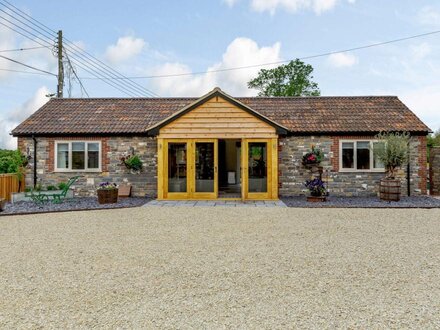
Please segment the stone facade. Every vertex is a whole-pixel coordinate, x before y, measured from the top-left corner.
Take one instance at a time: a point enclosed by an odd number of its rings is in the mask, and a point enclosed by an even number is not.
[[[431,183],[430,191],[432,195],[440,195],[440,147],[433,147],[430,151],[430,185]]]
[[[377,195],[380,179],[384,176],[384,172],[339,172],[339,140],[344,139],[353,139],[372,140],[373,136],[298,136],[294,137],[279,138],[279,192],[280,196],[288,196],[307,195],[308,191],[304,185],[305,181],[317,176],[317,173],[313,173],[302,165],[302,156],[306,153],[310,151],[312,146],[315,146],[323,151],[324,155],[324,159],[322,163],[323,169],[322,179],[327,183],[327,187],[331,195],[342,196],[368,196]],[[410,178],[411,194],[426,194],[426,137],[418,136],[411,137],[410,148]],[[407,168],[401,170],[400,176],[402,180],[402,193],[407,195]]]
[[[155,138],[140,136],[110,136],[106,137],[99,136],[95,137],[62,137],[58,138],[48,137],[37,137],[37,172],[38,182],[45,186],[50,185],[57,185],[58,183],[67,181],[71,177],[77,175],[85,176],[75,184],[74,189],[75,195],[82,196],[90,196],[96,194],[96,188],[100,182],[108,181],[118,183],[130,183],[132,186],[132,196],[144,196],[155,197],[157,194],[157,142]],[[54,172],[55,148],[55,141],[66,141],[66,140],[89,141],[100,141],[102,150],[102,172],[98,173],[94,172]],[[32,158],[26,172],[26,186],[30,187],[33,186],[34,143],[32,138],[18,137],[18,146],[23,153],[29,151]],[[130,148],[140,157],[143,163],[143,170],[139,173],[134,173],[128,169],[121,163],[120,158],[130,152]]]
[[[133,196],[157,197],[157,142],[155,138],[143,136],[93,136],[91,137],[64,137],[60,138],[42,137],[37,137],[37,173],[38,181],[45,185],[55,185],[75,175],[81,175],[85,176],[74,187],[75,194],[81,196],[96,195],[96,188],[100,182],[107,181],[119,183],[127,182],[131,184]],[[297,136],[293,137],[279,137],[279,196],[307,195],[308,191],[304,188],[304,182],[314,175],[301,164],[302,156],[311,149],[312,144],[324,152],[323,169],[323,180],[326,181],[331,195],[352,196],[369,196],[377,194],[380,180],[385,173],[371,172],[339,172],[339,139],[357,139],[370,140],[373,136]],[[54,172],[55,144],[57,140],[100,141],[102,148],[102,172]],[[411,194],[426,194],[426,136],[413,136],[410,142],[410,176]],[[131,173],[120,161],[120,157],[129,152],[131,147],[143,162],[143,170],[139,173]],[[34,146],[32,138],[24,137],[19,137],[18,146],[25,154],[28,150],[32,158],[26,176],[26,186],[33,186],[33,154]],[[403,194],[407,193],[406,167],[401,172]]]

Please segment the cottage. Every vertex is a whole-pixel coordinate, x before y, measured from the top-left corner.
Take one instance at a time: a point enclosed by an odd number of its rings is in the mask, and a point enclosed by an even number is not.
[[[409,166],[402,170],[403,193],[426,194],[426,137],[430,129],[395,96],[323,97],[232,97],[217,88],[200,98],[84,98],[52,99],[12,131],[12,135],[18,138],[18,148],[30,154],[33,159],[26,178],[29,186],[40,180],[46,184],[53,184],[79,174],[86,178],[75,187],[77,194],[86,196],[94,193],[96,185],[103,181],[128,182],[132,184],[134,195],[146,195],[163,199],[212,199],[221,198],[266,199],[305,194],[303,182],[312,175],[302,164],[302,156],[314,146],[324,152],[323,175],[331,195],[360,196],[377,194],[379,180],[384,174],[383,167],[374,155],[374,135],[381,131],[407,131],[411,133]],[[143,162],[143,169],[139,172],[128,170],[120,160],[128,154],[137,154]]]

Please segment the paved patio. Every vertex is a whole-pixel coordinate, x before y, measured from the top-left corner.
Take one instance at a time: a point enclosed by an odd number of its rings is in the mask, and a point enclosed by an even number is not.
[[[144,205],[144,207],[178,207],[182,206],[187,207],[207,207],[205,206],[216,207],[287,207],[285,203],[281,200],[273,201],[251,201],[231,200],[208,200],[192,201],[188,200],[182,201],[163,201],[153,200]]]

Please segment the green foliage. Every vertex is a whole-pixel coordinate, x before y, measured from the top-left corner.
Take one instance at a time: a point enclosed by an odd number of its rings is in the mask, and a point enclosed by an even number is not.
[[[34,191],[37,191],[38,192],[43,190],[43,188],[41,184],[39,183],[36,185],[35,186]]]
[[[19,150],[0,150],[0,173],[15,173],[19,176],[20,180],[23,173],[22,168],[27,165],[28,162],[26,156],[22,154]]]
[[[384,143],[378,143],[374,148],[375,154],[378,158],[384,165],[387,172],[387,176],[390,178],[395,178],[397,168],[399,168],[403,165],[407,163],[408,159],[408,151],[410,138],[410,134],[406,132],[400,133],[386,132],[382,132],[375,136],[379,141]]]
[[[440,147],[440,129],[433,134],[429,134],[427,138],[427,160],[429,163],[430,159],[430,149],[433,147]]]
[[[67,188],[68,186],[66,182],[62,182],[58,184],[58,188],[59,190],[63,190]]]
[[[312,81],[313,67],[297,59],[285,65],[281,65],[273,69],[261,69],[259,72],[257,77],[248,82],[248,87],[259,90],[258,96],[319,96],[320,92],[318,84]]]
[[[313,146],[312,145],[312,150],[304,155],[302,159],[302,163],[305,165],[310,164],[316,164],[321,162],[323,158],[323,152],[319,149],[318,149]]]
[[[49,191],[57,190],[57,187],[53,185],[48,185],[47,188],[48,192]]]
[[[31,192],[33,190],[29,187],[26,187],[24,191],[27,193]]]
[[[429,134],[427,138],[427,145],[429,148],[437,146],[440,146],[440,130],[438,130],[433,134]]]
[[[123,159],[123,161],[125,165],[128,169],[130,169],[138,171],[142,170],[142,162],[138,155],[133,155]]]

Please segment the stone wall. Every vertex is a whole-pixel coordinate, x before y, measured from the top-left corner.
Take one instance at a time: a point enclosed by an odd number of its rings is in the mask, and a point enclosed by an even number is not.
[[[431,180],[430,182],[431,186],[431,190],[430,190],[432,195],[440,195],[440,147],[433,147],[430,151],[430,176]]]
[[[81,175],[85,176],[74,187],[75,195],[86,196],[95,195],[96,189],[100,182],[107,181],[119,183],[128,182],[133,185],[133,196],[144,196],[157,197],[157,142],[155,138],[140,136],[131,136],[105,137],[65,137],[61,138],[43,137],[37,138],[37,171],[38,181],[45,186],[50,185],[55,185],[75,175]],[[380,180],[385,173],[369,172],[339,172],[339,139],[373,139],[369,136],[296,136],[279,139],[279,192],[280,196],[308,195],[303,183],[313,176],[301,163],[302,157],[314,145],[324,151],[323,169],[323,180],[327,182],[328,189],[332,195],[355,196],[369,196],[377,194]],[[54,146],[56,140],[86,140],[101,141],[102,149],[102,173],[84,172],[74,172],[62,173],[54,172]],[[411,194],[426,194],[426,136],[415,136],[411,138],[410,151],[410,173]],[[120,157],[127,153],[131,146],[143,162],[143,168],[141,173],[132,173],[121,164]],[[33,187],[33,139],[19,137],[18,145],[22,152],[26,152],[28,147],[32,157],[26,176],[26,186]],[[406,167],[400,174],[402,181],[402,194],[407,193]]]
[[[64,137],[60,138],[42,137],[37,137],[37,172],[38,182],[44,186],[51,185],[56,185],[61,182],[66,182],[71,176],[80,175],[84,176],[74,186],[75,195],[82,196],[90,196],[96,194],[96,188],[100,182],[108,181],[118,183],[130,183],[132,186],[132,196],[146,196],[155,197],[157,194],[157,142],[155,138],[140,136],[114,136],[105,137],[99,136],[97,137]],[[102,169],[102,173],[90,172],[54,172],[54,146],[56,140],[101,141],[102,151],[102,160],[101,158]],[[28,148],[32,157],[26,175],[26,187],[33,187],[33,182],[34,146],[32,138],[26,138],[20,137],[18,140],[18,146],[24,153]],[[119,158],[130,151],[130,147],[134,148],[134,153],[140,157],[143,162],[143,170],[139,173],[134,173],[129,170],[121,163]]]
[[[322,179],[327,183],[328,189],[331,195],[348,196],[368,196],[377,195],[380,179],[384,176],[384,172],[339,172],[339,139],[357,139],[372,140],[373,136],[298,136],[294,137],[280,138],[279,143],[279,192],[280,196],[288,196],[307,195],[308,191],[304,186],[305,181],[316,176],[302,165],[302,156],[306,153],[310,151],[313,145],[322,150],[324,154]],[[415,136],[411,138],[410,147],[410,178],[411,194],[426,194],[426,137],[421,137]],[[407,191],[406,167],[400,171],[400,175],[402,182],[402,193],[406,195]]]

